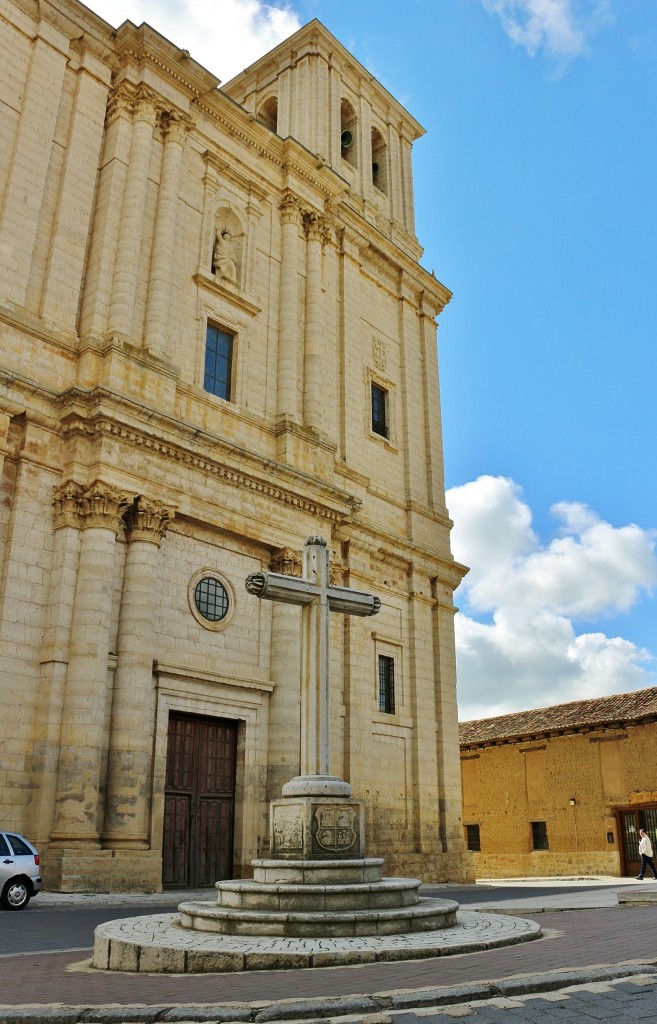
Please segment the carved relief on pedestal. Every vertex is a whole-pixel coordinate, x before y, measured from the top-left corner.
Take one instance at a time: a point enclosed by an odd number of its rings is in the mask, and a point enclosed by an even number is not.
[[[303,807],[296,805],[287,807],[278,805],[272,819],[273,850],[279,853],[301,853],[303,849]]]

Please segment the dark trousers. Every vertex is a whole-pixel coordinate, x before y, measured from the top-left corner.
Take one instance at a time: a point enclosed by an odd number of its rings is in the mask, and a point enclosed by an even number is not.
[[[640,878],[643,878],[647,866],[650,866],[654,877],[657,878],[657,874],[653,857],[649,857],[643,853],[641,856],[641,861]]]

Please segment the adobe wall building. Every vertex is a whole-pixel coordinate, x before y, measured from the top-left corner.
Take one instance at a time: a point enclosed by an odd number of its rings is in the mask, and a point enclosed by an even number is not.
[[[460,724],[464,827],[468,846],[474,854],[476,877],[530,877],[573,874],[636,875],[639,869],[638,830],[645,827],[655,842],[657,831],[657,687],[628,693],[570,703]]]
[[[466,570],[452,559],[444,492],[435,318],[451,294],[420,266],[414,219],[411,147],[424,130],[316,20],[224,87],[186,52],[146,25],[112,28],[75,0],[6,0],[1,26],[0,301],[0,656],[0,821],[29,835],[42,849],[46,885],[62,890],[157,889],[164,884],[197,885],[248,872],[251,859],[267,852],[267,803],[299,769],[299,609],[261,603],[244,591],[245,576],[268,568],[298,572],[304,540],[315,534],[328,540],[334,581],[374,592],[383,604],[376,619],[333,618],[333,767],[367,803],[368,853],[385,855],[388,873],[418,874],[430,881],[465,879],[471,860],[462,837],[452,595]]]

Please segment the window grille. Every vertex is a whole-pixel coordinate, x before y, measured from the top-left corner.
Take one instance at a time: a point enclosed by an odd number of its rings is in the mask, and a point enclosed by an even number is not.
[[[385,438],[389,438],[388,409],[388,394],[386,390],[373,383],[371,384],[371,390],[372,431]]]
[[[380,712],[395,714],[394,670],[394,658],[380,654],[378,661],[379,706]]]
[[[477,852],[481,850],[480,839],[480,824],[469,824],[465,826],[466,832],[466,841],[468,850]]]
[[[549,848],[547,829],[547,825],[545,821],[536,821],[531,822],[532,832],[532,841],[534,850],[548,850]]]

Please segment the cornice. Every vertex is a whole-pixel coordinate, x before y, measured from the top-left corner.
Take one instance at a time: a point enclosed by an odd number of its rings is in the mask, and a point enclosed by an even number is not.
[[[218,87],[221,80],[194,60],[188,52],[172,43],[147,24],[138,27],[129,21],[125,21],[117,31],[115,43],[118,66],[124,70],[132,63],[142,66],[147,65],[154,67],[167,78],[174,81],[187,92],[191,93],[194,98]]]
[[[167,426],[185,434],[191,446],[154,434],[148,427],[157,428],[157,415],[151,417],[146,425],[129,424],[117,418],[118,409],[106,410],[88,408],[96,400],[77,395],[77,408],[63,413],[61,433],[63,440],[77,436],[88,438],[110,436],[137,448],[143,448],[173,462],[201,471],[205,475],[287,506],[333,523],[343,522],[346,516],[353,515],[359,504],[358,498],[309,475],[302,474],[274,461],[237,447],[216,436],[197,430],[187,424],[169,420]],[[250,471],[232,463],[236,455],[250,463]],[[207,446],[206,452],[199,448],[204,441]]]
[[[223,283],[221,279],[204,271],[200,271],[193,276],[194,282],[202,288],[226,299],[233,305],[249,316],[253,317],[260,313],[262,308],[251,301],[240,291],[237,285],[232,287],[228,284]]]

